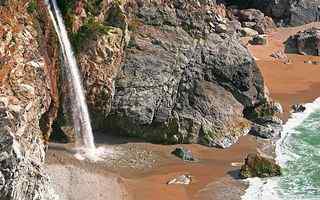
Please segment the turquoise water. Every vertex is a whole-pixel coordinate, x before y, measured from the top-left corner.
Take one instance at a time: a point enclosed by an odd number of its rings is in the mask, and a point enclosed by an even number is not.
[[[276,160],[281,166],[284,174],[280,177],[263,179],[257,178],[249,179],[250,185],[242,199],[245,200],[320,200],[320,97],[312,103],[306,104],[306,111],[302,113],[294,113],[285,125],[281,135],[281,139],[278,140],[276,146]]]
[[[288,133],[288,137],[282,145],[283,149],[282,150],[290,159],[283,165],[283,175],[280,179],[278,185],[279,189],[278,191],[280,199],[288,200],[297,199],[316,200],[316,199],[320,200],[320,110],[316,110],[299,125]]]

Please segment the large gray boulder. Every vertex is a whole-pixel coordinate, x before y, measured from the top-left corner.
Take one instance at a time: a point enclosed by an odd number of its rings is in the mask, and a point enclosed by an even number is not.
[[[104,124],[106,129],[129,135],[142,137],[152,142],[167,143],[200,143],[205,145],[226,148],[236,142],[240,136],[247,134],[250,129],[250,124],[243,114],[244,109],[254,107],[265,99],[263,79],[257,67],[255,62],[246,48],[240,44],[237,36],[225,34],[220,36],[214,33],[200,31],[199,26],[189,26],[187,30],[178,18],[182,16],[187,17],[187,21],[200,20],[191,15],[183,13],[177,17],[178,24],[154,25],[153,20],[141,20],[137,30],[131,31],[131,40],[127,49],[124,62],[115,82],[115,91],[112,103],[111,111]],[[138,17],[143,19],[146,17],[138,10]],[[150,17],[146,19],[156,19]],[[152,8],[158,10],[161,8]]]
[[[240,23],[229,24],[224,18],[226,14],[224,6],[218,6],[214,1],[200,1],[196,0],[157,2],[136,0],[119,7],[114,11],[107,3],[101,6],[102,10],[98,9],[95,17],[102,26],[108,26],[109,31],[105,34],[91,34],[82,45],[78,55],[85,89],[95,129],[104,129],[111,132],[141,137],[149,141],[163,143],[200,143],[208,146],[223,147],[229,147],[250,130],[250,124],[243,114],[245,110],[252,110],[261,102],[265,100],[263,79],[255,62],[246,48],[240,44],[239,39],[232,33],[239,31]],[[216,35],[216,27],[219,23],[227,26],[227,30]],[[127,43],[126,49],[122,46]]]

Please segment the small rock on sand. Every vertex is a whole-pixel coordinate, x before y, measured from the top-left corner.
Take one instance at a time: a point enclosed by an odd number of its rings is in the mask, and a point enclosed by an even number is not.
[[[183,147],[179,147],[175,149],[172,153],[174,155],[180,158],[185,161],[195,161],[195,160],[192,154],[191,150],[187,149]]]
[[[173,184],[189,185],[190,184],[192,180],[191,175],[187,174],[183,174],[185,175],[181,175],[174,178],[167,182],[168,185]]]

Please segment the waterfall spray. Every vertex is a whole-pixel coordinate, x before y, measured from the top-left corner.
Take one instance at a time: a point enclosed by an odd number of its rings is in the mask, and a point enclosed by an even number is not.
[[[76,133],[76,142],[78,146],[83,150],[85,154],[90,154],[94,155],[96,149],[88,110],[85,97],[83,88],[81,83],[81,79],[79,71],[72,47],[70,42],[68,36],[64,23],[61,12],[57,4],[56,0],[50,0],[51,4],[48,2],[48,9],[58,36],[66,68],[66,74],[68,81],[72,109],[73,119],[74,128]]]

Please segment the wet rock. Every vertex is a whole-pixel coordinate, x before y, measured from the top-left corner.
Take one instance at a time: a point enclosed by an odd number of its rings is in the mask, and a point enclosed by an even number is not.
[[[283,113],[283,109],[281,104],[278,102],[273,102],[272,106],[273,104],[273,109],[275,113],[282,114]]]
[[[281,174],[281,167],[274,162],[276,161],[261,156],[257,154],[249,154],[245,160],[245,164],[241,167],[240,172],[240,177],[243,178],[247,178],[258,177],[262,178],[269,177],[280,176]]]
[[[269,123],[264,125],[254,124],[252,127],[249,133],[252,135],[262,138],[266,139],[270,139],[275,138],[280,136],[280,133],[282,129],[282,126],[277,124],[271,123]]]
[[[275,115],[281,112],[282,108],[280,107],[282,106],[277,103],[273,102],[264,102],[252,108],[249,108],[249,110],[246,110],[245,113],[246,117],[252,121],[261,125],[264,125],[268,123],[276,124],[281,125],[282,123],[282,121],[276,116]]]
[[[191,184],[192,180],[192,176],[188,174],[184,174],[174,178],[167,182],[168,185],[174,184],[187,185]]]
[[[255,37],[254,35],[250,41],[250,44],[255,45],[266,45],[267,43],[267,38],[263,35],[255,35]]]
[[[291,107],[294,113],[304,112],[306,109],[306,107],[304,105],[300,104],[294,104],[296,105],[292,105]]]
[[[267,115],[265,116],[261,116],[256,118],[255,122],[261,125],[267,124],[271,124],[282,125],[283,123],[283,122],[280,118],[276,116]]]
[[[195,160],[192,154],[191,150],[187,149],[183,147],[179,147],[175,149],[172,153],[174,155],[180,158],[185,161],[195,161]]]

